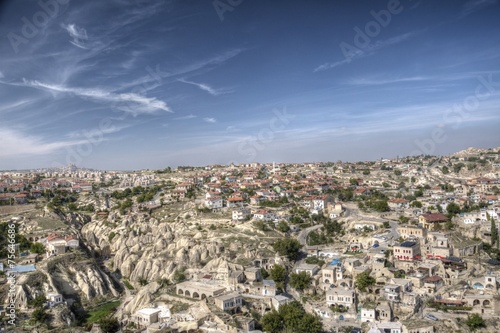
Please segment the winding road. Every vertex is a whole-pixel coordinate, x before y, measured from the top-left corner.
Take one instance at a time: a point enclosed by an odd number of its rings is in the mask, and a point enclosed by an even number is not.
[[[302,230],[300,232],[297,238],[301,245],[307,246],[307,237],[310,232],[318,229],[324,226],[322,225],[324,224],[317,224],[319,225],[315,225]]]

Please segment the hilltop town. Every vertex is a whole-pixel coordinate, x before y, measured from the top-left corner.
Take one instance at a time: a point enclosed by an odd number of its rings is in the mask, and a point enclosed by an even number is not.
[[[100,171],[69,166],[65,168],[0,172],[1,284],[1,327],[10,332],[245,332],[367,332],[371,333],[498,332],[500,309],[500,148],[469,149],[447,156],[417,156],[359,162],[280,163],[168,167],[162,170],[118,171]],[[15,230],[15,245],[8,245],[10,229]]]

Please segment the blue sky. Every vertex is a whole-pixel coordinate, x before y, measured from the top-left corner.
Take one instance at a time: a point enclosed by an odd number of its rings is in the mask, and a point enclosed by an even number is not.
[[[227,0],[205,1],[86,1],[52,0],[32,1],[5,1],[0,10],[0,169],[18,169],[59,166],[70,163],[97,169],[136,169],[183,165],[204,165],[218,163],[333,161],[367,160],[423,153],[446,154],[472,146],[499,147],[500,71],[500,2],[492,0],[451,1],[293,1]]]

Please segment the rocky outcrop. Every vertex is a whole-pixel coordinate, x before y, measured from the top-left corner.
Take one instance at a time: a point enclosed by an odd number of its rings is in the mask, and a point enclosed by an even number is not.
[[[126,304],[123,308],[124,312],[132,314],[138,310],[145,307],[151,306],[151,304],[154,300],[154,295],[158,290],[162,286],[155,282],[152,282],[140,290],[131,301]]]
[[[79,297],[84,296],[87,300],[91,301],[95,298],[100,297],[116,297],[120,294],[109,277],[97,266],[93,262],[86,260],[82,260],[75,255],[71,254],[63,256],[57,257],[48,262],[46,268],[48,275],[49,284],[53,289],[58,291],[64,295],[76,295]]]
[[[210,259],[220,256],[224,250],[224,246],[220,240],[205,240],[200,232],[193,233],[180,223],[173,224],[159,221],[141,214],[121,217],[112,212],[106,221],[94,221],[84,226],[81,232],[84,239],[88,246],[101,255],[106,256],[114,254],[113,263],[113,269],[119,271],[121,275],[133,282],[142,279],[153,281],[163,278],[171,279],[176,270],[183,268],[202,268]]]

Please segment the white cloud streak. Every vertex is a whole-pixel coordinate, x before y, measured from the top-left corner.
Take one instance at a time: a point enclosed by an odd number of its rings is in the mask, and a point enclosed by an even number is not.
[[[190,115],[182,116],[174,118],[174,120],[186,120],[190,119],[197,118],[197,116],[192,114],[188,114]]]
[[[495,5],[499,2],[496,0],[470,0],[463,5],[462,12],[460,16],[460,18],[462,18],[471,14],[486,7],[493,5]]]
[[[431,78],[421,77],[407,77],[405,78],[398,78],[378,79],[362,78],[352,79],[348,81],[348,84],[353,85],[381,85],[398,83],[411,82],[415,82],[428,80]]]
[[[208,123],[215,123],[217,122],[215,118],[206,117],[202,119],[204,120],[204,121]]]
[[[354,51],[348,55],[346,55],[346,58],[335,62],[328,62],[321,65],[315,68],[313,72],[317,72],[332,69],[349,63],[356,59],[362,58],[368,56],[370,56],[374,54],[378,51],[388,46],[400,43],[407,40],[420,32],[409,32],[404,34],[389,38],[389,39],[378,41],[375,42],[362,49],[359,49],[351,45]]]
[[[202,83],[198,83],[196,82],[190,81],[183,79],[178,79],[178,81],[188,84],[193,85],[204,91],[205,91],[214,96],[218,96],[219,95],[228,93],[228,91],[226,91],[219,89],[215,89],[206,84]]]
[[[84,44],[87,42],[88,38],[86,30],[84,28],[80,28],[78,27],[74,24],[70,24],[66,25],[62,24],[62,28],[64,28],[72,39],[72,40],[69,42],[76,46],[83,49],[88,49],[88,47]]]
[[[132,126],[128,125],[124,125],[122,126],[113,126],[101,129],[96,128],[88,130],[83,130],[73,131],[66,134],[67,137],[71,139],[89,138],[90,137],[95,138],[102,137],[103,135],[116,133],[121,131]]]
[[[61,85],[57,85],[44,83],[34,80],[33,81],[25,80],[23,85],[48,91],[54,93],[68,93],[83,98],[88,98],[95,101],[112,103],[114,107],[123,111],[129,112],[135,115],[142,114],[150,114],[160,110],[168,112],[172,112],[168,105],[163,101],[153,97],[148,97],[135,93],[115,93],[108,90],[97,88],[93,89],[85,88],[66,87]]]
[[[26,155],[40,155],[52,153],[62,149],[84,143],[88,140],[62,141],[46,142],[41,138],[37,136],[31,136],[15,130],[7,128],[0,128],[0,137],[2,138],[0,141],[0,158]]]

